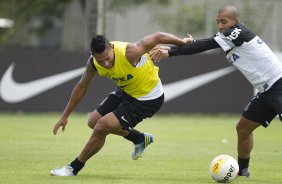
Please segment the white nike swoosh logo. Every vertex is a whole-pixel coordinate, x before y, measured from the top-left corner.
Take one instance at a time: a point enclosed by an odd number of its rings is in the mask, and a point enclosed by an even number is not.
[[[124,118],[126,117],[122,116],[121,119],[128,123],[130,123]]]
[[[83,67],[73,70],[58,74],[52,76],[39,79],[25,83],[18,83],[13,79],[12,75],[15,65],[16,64],[11,64],[4,74],[0,83],[0,94],[2,98],[5,102],[12,103],[16,103],[21,102],[37,95],[55,87],[64,83],[79,76],[84,72],[85,68],[86,67]]]
[[[0,95],[5,102],[12,103],[18,103],[33,97],[48,90],[60,85],[81,75],[84,71],[86,67],[83,67],[73,70],[65,72],[51,76],[39,79],[25,83],[18,83],[13,79],[12,75],[15,65],[16,64],[12,64],[7,70],[4,74],[0,83]],[[200,87],[203,85],[234,71],[236,69],[232,66],[226,68],[211,72],[200,75],[190,78],[164,85],[165,95],[165,102],[173,99],[188,92]]]
[[[169,84],[163,85],[165,93],[165,102],[166,102],[182,95],[186,93],[202,86],[221,77],[230,73],[236,70],[235,67],[231,66],[225,68],[214,71],[200,75],[190,78],[171,83]]]

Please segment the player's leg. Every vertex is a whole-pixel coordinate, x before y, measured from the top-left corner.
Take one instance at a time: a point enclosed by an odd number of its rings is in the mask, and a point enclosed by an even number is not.
[[[134,126],[145,118],[150,117],[158,111],[163,103],[164,98],[163,95],[157,99],[143,103],[135,99],[132,99],[125,94],[120,91],[116,91],[116,93],[112,93],[98,108],[96,112],[95,110],[90,116],[89,122],[89,126],[94,128],[93,132],[88,142],[81,153],[78,158],[77,158],[67,166],[57,169],[51,171],[51,175],[60,176],[73,176],[77,174],[84,166],[85,162],[92,156],[100,150],[104,145],[106,136],[110,133],[118,135],[123,136],[127,139],[135,143],[135,153],[136,151],[136,147],[141,149],[137,152],[140,157],[142,153],[147,145],[151,143],[153,140],[150,134],[143,134],[138,131],[133,129]],[[115,109],[112,114],[108,112]],[[140,143],[142,146],[140,147]]]
[[[97,110],[95,110],[89,115],[88,122],[88,126],[92,129],[94,129],[95,125],[96,125],[97,121],[103,117]]]
[[[125,139],[129,140],[134,143],[138,142],[138,139],[139,141],[141,136],[143,140],[143,134],[136,130],[132,128],[130,130],[126,131],[128,133],[125,135],[123,130],[115,131],[117,132],[112,132],[112,134],[123,136],[124,136]],[[94,128],[98,121],[99,120],[103,117],[97,110],[94,110],[90,115],[88,121],[88,125],[91,129],[95,129]],[[99,109],[101,109],[100,107]]]
[[[272,105],[276,112],[277,113],[280,120],[282,123],[282,78],[280,79],[272,86],[271,91],[271,98],[273,103]]]
[[[53,170],[51,171],[51,175],[58,176],[75,176],[84,166],[87,160],[97,153],[98,152],[99,152],[104,145],[106,138],[107,135],[111,133],[116,134],[123,136],[129,135],[127,130],[123,130],[121,125],[118,120],[113,113],[108,113],[108,114],[104,116],[97,121],[92,133],[88,141],[81,152],[79,156],[68,165],[62,168]]]
[[[125,93],[124,95],[123,94],[125,100],[126,99],[122,104],[120,104],[118,108],[113,111],[113,112],[119,120],[121,124],[125,130],[129,130],[129,133],[125,138],[133,142],[135,146],[132,155],[132,159],[134,160],[138,160],[142,155],[142,154],[147,146],[153,142],[153,135],[149,133],[142,133],[132,128],[134,127],[145,118],[149,118],[153,116],[161,107],[164,101],[164,96],[162,95],[156,99],[144,101],[140,101],[131,97],[128,97]]]
[[[238,139],[238,156],[242,158],[248,158],[250,157],[250,153],[253,147],[253,134],[252,134],[255,129],[261,125],[257,123],[247,119],[243,117],[242,116],[236,127]]]
[[[108,114],[104,116],[100,119],[98,120],[96,125],[95,126],[92,134],[90,138],[82,151],[78,157],[78,160],[84,163],[90,158],[98,152],[103,146],[105,142],[106,138],[107,135],[112,133],[113,134],[117,134],[121,136],[125,136],[128,135],[128,131],[122,129],[122,127],[119,121],[113,113],[108,113]]]
[[[121,90],[116,90],[116,91],[112,93],[101,103],[97,109],[98,110],[94,110],[89,117],[88,123],[89,127],[93,129],[99,119],[109,113],[113,111],[125,101],[123,92],[119,91]],[[132,128],[131,127],[129,131],[128,127],[127,129],[129,133],[128,135],[124,136],[126,139],[132,141],[130,142],[135,142],[135,141],[140,139],[143,135],[142,133]],[[120,114],[118,119],[123,122],[123,118],[120,118],[124,115]],[[119,135],[123,135],[123,131],[121,134],[118,132],[112,133],[114,134]],[[127,111],[126,108],[125,111]]]
[[[277,114],[273,107],[272,102],[274,102],[272,94],[273,89],[271,88],[270,90],[264,93],[259,93],[255,96],[244,110],[243,115],[236,127],[237,131],[238,141],[237,149],[238,153],[239,175],[248,177],[250,176],[249,169],[249,165],[251,154],[253,147],[253,131],[261,125],[266,128]]]
[[[126,135],[122,134],[123,137],[128,140],[132,142],[135,146],[135,150],[132,155],[132,159],[136,160],[137,159],[141,156],[144,150],[147,146],[153,142],[153,137],[151,134],[147,133],[142,133],[135,129],[134,128],[135,126],[145,118],[144,114],[140,113],[139,109],[142,105],[140,104],[132,103],[128,101],[125,101],[119,105],[118,108],[113,111],[113,112],[118,119],[123,129],[127,131],[129,133]],[[122,135],[118,133],[120,132],[115,132],[115,134]]]
[[[256,128],[260,126],[261,125],[257,123],[247,119],[243,117],[242,116],[239,122],[236,127],[237,133],[238,142],[237,143],[238,158],[239,170],[239,175],[249,177],[249,170],[248,172],[249,165],[250,155],[253,148],[253,132]]]
[[[92,129],[94,128],[98,120],[100,119],[107,114],[111,112],[116,108],[118,107],[118,106],[122,101],[119,96],[116,95],[116,91],[114,91],[106,98],[101,102],[97,109],[96,109],[89,115],[88,122],[88,126]]]
[[[106,100],[102,105],[98,106],[100,107],[96,110],[102,115],[109,111],[113,106],[113,104],[118,104],[113,111],[113,112],[119,121],[123,128],[123,129],[128,131],[128,135],[124,135],[122,131],[122,133],[118,132],[113,132],[113,134],[120,135],[124,136],[124,138],[134,143],[135,148],[132,154],[132,159],[136,160],[141,156],[144,150],[149,144],[153,142],[153,136],[148,133],[142,133],[133,128],[144,119],[151,117],[160,109],[164,101],[164,95],[162,95],[156,99],[144,101],[140,101],[130,96],[121,90],[117,90],[109,96],[113,100]]]
[[[94,128],[99,120],[105,115],[107,114],[117,107],[121,101],[118,97],[115,96],[115,92],[113,92],[100,104],[98,108],[91,113],[88,119],[88,126],[93,129],[95,129]],[[77,174],[77,172],[83,168],[85,164],[85,162],[83,162],[77,158],[70,163],[70,164],[62,168],[58,169],[51,170],[51,175],[58,176],[73,176]],[[90,136],[93,136],[93,132],[92,135]]]
[[[100,104],[98,108],[93,111],[89,116],[88,121],[88,126],[92,129],[94,128],[98,120],[100,119],[107,114],[111,112],[119,106],[123,101],[122,97],[118,94],[115,94],[118,92],[113,92]],[[133,142],[137,138],[135,137],[140,137],[141,133],[136,130],[132,129],[131,129],[128,136],[125,136],[125,138]],[[118,135],[123,135],[124,131],[120,132],[122,133],[118,132],[112,133]]]
[[[149,140],[147,134],[142,133],[132,128],[136,125],[136,124],[143,120],[143,119],[142,115],[138,114],[140,110],[136,109],[135,110],[136,106],[142,106],[142,104],[133,104],[135,105],[131,104],[139,101],[129,96],[122,91],[118,90],[116,90],[116,91],[110,94],[99,106],[99,107],[90,114],[88,122],[89,127],[93,129],[96,124],[100,118],[101,118],[107,114],[115,110],[115,114],[116,116],[123,126],[124,131],[125,130],[127,130],[127,134],[125,135],[123,130],[113,132],[111,133],[117,135],[124,136],[124,138],[132,142],[136,145],[141,143],[145,141],[143,140],[148,140],[146,146],[153,141],[153,140],[152,136],[149,136]],[[130,121],[130,126],[129,124],[128,126],[126,121]],[[141,150],[143,149],[138,149]]]

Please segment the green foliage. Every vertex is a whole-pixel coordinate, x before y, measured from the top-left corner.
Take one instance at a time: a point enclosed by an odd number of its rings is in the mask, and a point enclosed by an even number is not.
[[[46,15],[47,16],[51,15],[56,16],[61,16],[63,12],[62,11],[66,3],[70,2],[70,0],[59,0],[61,1],[54,0],[50,0],[46,1],[42,0],[23,0],[25,1],[19,0],[1,0],[0,3],[0,7],[1,11],[0,16],[2,17],[6,17],[10,18],[14,20],[30,20],[35,17],[38,16]]]
[[[4,44],[12,39],[12,44],[17,45],[26,45],[24,44],[29,38],[30,40],[31,33],[39,34],[43,34],[47,31],[54,26],[54,20],[57,17],[61,17],[66,4],[72,0],[59,0],[61,1],[53,0],[47,0],[49,1],[41,0],[0,0],[0,17],[12,19],[15,23],[14,27],[9,29],[4,29],[0,31],[0,45]]]
[[[171,32],[175,34],[180,34],[178,33],[186,34],[189,30],[189,33],[196,33],[198,34],[204,32],[205,28],[205,10],[202,5],[196,5],[190,6],[192,5],[183,4],[177,11],[176,13],[168,13],[166,12],[158,14],[155,15],[155,20],[163,27],[167,30],[170,30],[167,32]]]
[[[163,13],[156,13],[154,19],[158,23],[169,32],[176,34],[184,34],[188,32],[194,35],[200,35],[205,33],[206,28],[207,24],[212,24],[213,32],[215,34],[218,30],[215,22],[206,22],[209,15],[206,14],[208,10],[207,9],[213,7],[209,7],[209,3],[205,2],[206,3],[192,5],[184,3],[175,11],[172,13],[165,12]],[[257,34],[262,34],[265,28],[266,23],[269,18],[268,14],[273,10],[273,2],[268,2],[260,1],[255,4],[254,5],[253,0],[242,1],[242,8],[239,8],[240,16],[243,23],[244,23],[252,30]],[[264,7],[264,11],[257,11],[258,7]],[[221,6],[219,2],[217,2],[217,5],[212,5],[217,7],[217,8]],[[214,16],[214,20],[216,17],[216,12],[211,16]]]
[[[124,13],[126,10],[135,6],[145,5],[152,6],[167,6],[171,4],[171,0],[107,0],[108,4],[108,9],[111,10],[121,13]]]
[[[259,35],[263,32],[266,25],[269,20],[270,17],[269,16],[270,12],[272,12],[274,7],[273,7],[272,3],[274,2],[265,3],[267,2],[261,2],[261,1],[254,4],[253,1],[247,0],[245,1],[243,1],[243,5],[241,10],[240,11],[241,13],[240,18],[241,16],[241,21],[246,24],[249,28],[257,34]],[[256,7],[264,7],[263,11],[258,11],[258,8]]]
[[[65,8],[72,0],[0,0],[0,18],[8,18],[15,21],[14,27],[7,29],[0,28],[0,47],[8,43],[13,46],[31,46],[35,36],[39,38],[44,35],[53,28],[60,25],[60,22]],[[214,22],[206,22],[209,15],[206,14],[209,7],[208,0],[200,4],[188,4],[183,1],[161,0],[106,0],[107,6],[106,11],[114,11],[123,14],[129,9],[137,7],[135,6],[146,5],[153,13],[155,22],[161,25],[166,31],[179,35],[184,35],[188,32],[194,36],[201,35],[206,32],[206,28],[207,24],[212,24],[214,33],[217,32],[216,25]],[[255,5],[252,0],[240,1],[239,6],[242,5],[240,9],[242,20],[247,26],[257,34],[261,34],[264,30],[269,18],[268,14],[273,10],[272,1],[268,2],[264,1],[258,1]],[[172,6],[176,4],[182,4],[175,11],[171,12]],[[218,1],[213,1],[213,6],[219,7],[222,2]],[[257,7],[264,7],[264,11],[257,11]],[[164,9],[169,11],[159,11]]]

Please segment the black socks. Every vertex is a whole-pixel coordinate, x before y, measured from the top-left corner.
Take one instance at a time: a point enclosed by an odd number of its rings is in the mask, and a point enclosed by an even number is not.
[[[75,159],[75,160],[70,163],[70,165],[73,169],[73,174],[76,175],[77,175],[77,174],[84,166],[86,164],[78,160],[78,158]]]
[[[134,129],[132,129],[129,131],[129,135],[125,136],[124,138],[128,140],[129,140],[135,144],[138,144],[144,141],[144,134]]]
[[[144,134],[136,130],[132,129],[130,130],[128,135],[124,137],[125,139],[129,140],[135,144],[138,144],[144,141]],[[77,175],[77,174],[85,165],[86,164],[78,160],[78,158],[77,158],[71,162],[70,165],[73,169],[73,174],[76,175]]]
[[[238,156],[239,171],[240,172],[237,174],[242,175],[246,174],[242,172],[245,171],[245,172],[248,171],[249,164],[250,158],[246,159],[240,158]]]

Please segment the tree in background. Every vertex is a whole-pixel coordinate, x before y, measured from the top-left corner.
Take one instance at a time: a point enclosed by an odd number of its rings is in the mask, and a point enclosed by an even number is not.
[[[49,43],[50,47],[58,47],[62,46],[64,50],[87,50],[89,46],[89,41],[95,33],[104,34],[105,24],[105,15],[106,9],[119,12],[124,11],[129,7],[142,5],[148,3],[161,4],[165,5],[171,0],[99,0],[50,0],[46,1],[42,0],[0,0],[0,18],[8,18],[14,21],[15,25],[11,28],[0,29],[0,46],[11,47],[41,47],[40,42],[45,41],[44,46],[48,45],[48,41],[53,43]],[[58,31],[52,36],[57,35],[56,38],[49,38],[47,34],[53,31]]]
[[[64,50],[75,51],[88,50],[90,40],[94,34],[105,34],[105,23],[106,19],[105,14],[110,11],[121,14],[125,13],[128,9],[140,6],[147,6],[154,21],[162,27],[168,32],[182,35],[188,32],[196,36],[203,36],[211,35],[217,31],[215,20],[216,11],[224,2],[220,0],[203,0],[203,3],[189,3],[189,1],[155,0],[46,0],[0,0],[0,18],[9,18],[15,22],[14,27],[10,28],[0,28],[0,47],[41,47],[43,46],[61,48]],[[254,4],[252,0],[240,0],[235,2],[239,7],[242,17],[242,21],[252,28],[257,34],[263,33],[268,26],[272,33],[270,41],[278,43],[279,41],[277,20],[271,19],[270,16],[279,11],[278,1],[269,1],[259,0]],[[263,7],[264,12],[258,10],[259,7]]]
[[[218,31],[216,25],[215,21],[216,17],[216,13],[219,7],[223,5],[221,1],[210,1],[208,0],[203,3],[199,4],[190,4],[183,1],[178,2],[177,8],[176,12],[170,13],[166,12],[157,14],[155,14],[154,19],[163,27],[175,34],[180,32],[184,33],[188,31],[192,34],[199,36],[206,35],[210,35],[210,36]],[[259,1],[254,4],[252,0],[242,0],[242,4],[237,3],[240,9],[242,20],[247,25],[258,34],[261,34],[265,27],[265,24],[262,24],[262,22],[266,22],[269,18],[268,13],[273,11],[273,2],[271,1],[267,2],[263,1]],[[258,7],[264,7],[264,11],[258,11]]]
[[[176,9],[178,9],[173,13],[169,13],[165,12],[157,14],[154,17],[155,21],[161,25],[163,27],[170,32],[177,34],[180,32],[183,33],[187,33],[189,30],[189,33],[193,34],[194,33],[203,33],[205,29],[205,9],[204,9],[202,4],[200,5],[187,5],[182,2],[177,5]]]
[[[62,16],[65,5],[71,1],[69,0],[59,0],[61,1],[54,0],[50,0],[46,1],[42,0],[0,0],[0,18],[8,18],[14,21],[15,23],[13,27],[8,29],[0,29],[0,46],[12,46],[17,47],[28,46],[32,46],[35,39],[42,37],[45,34],[53,27],[55,27],[59,20]]]

